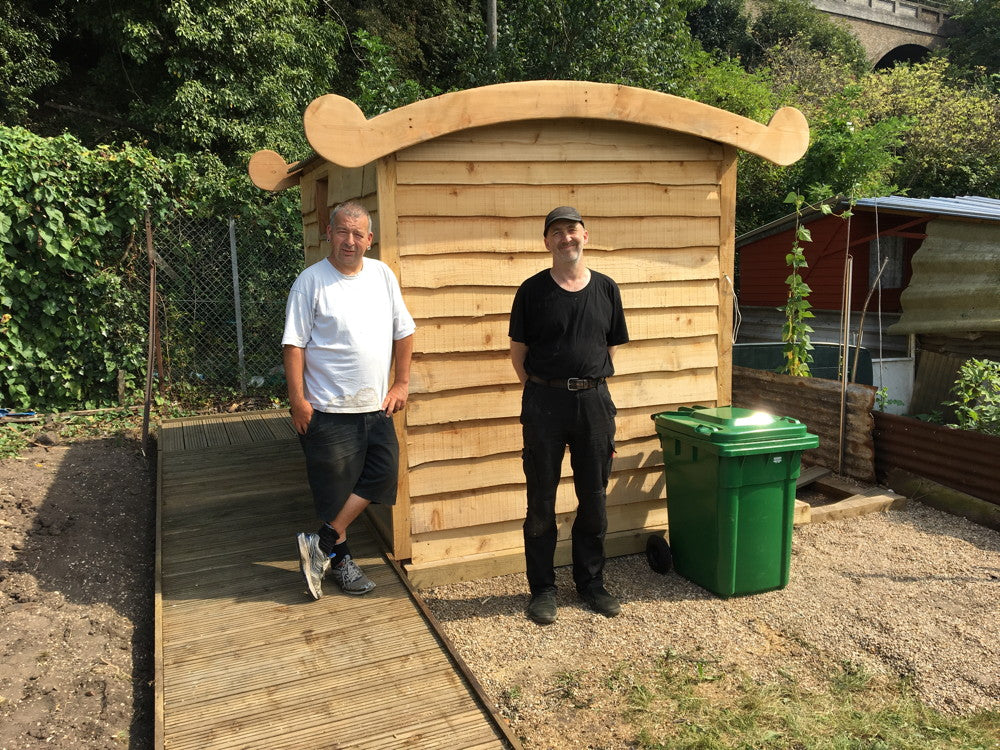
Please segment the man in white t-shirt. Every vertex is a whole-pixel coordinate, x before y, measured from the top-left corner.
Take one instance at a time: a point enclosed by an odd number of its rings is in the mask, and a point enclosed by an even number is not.
[[[399,450],[391,416],[406,405],[415,324],[402,299],[399,284],[391,270],[383,262],[363,256],[374,240],[370,214],[360,203],[349,201],[334,208],[327,234],[331,247],[331,255],[301,272],[289,293],[282,346],[292,419],[305,454],[308,477],[321,527],[318,532],[297,534],[301,570],[311,597],[322,597],[321,581],[328,571],[345,593],[363,595],[375,587],[352,559],[347,546],[347,528],[370,503],[395,504]],[[394,380],[389,388],[389,370],[394,360]]]

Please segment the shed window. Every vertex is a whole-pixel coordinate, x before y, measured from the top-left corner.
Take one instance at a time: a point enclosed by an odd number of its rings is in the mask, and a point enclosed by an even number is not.
[[[887,261],[885,269],[882,274],[880,284],[883,289],[900,289],[903,285],[904,237],[884,235],[870,242],[869,247],[869,285],[874,286],[882,262]]]

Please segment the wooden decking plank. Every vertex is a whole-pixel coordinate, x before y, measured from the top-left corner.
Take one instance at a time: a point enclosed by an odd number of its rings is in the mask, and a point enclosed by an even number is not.
[[[242,622],[252,620],[254,627],[271,623],[301,624],[301,632],[309,628],[311,623],[320,618],[348,618],[353,625],[378,624],[407,611],[407,594],[400,586],[388,584],[380,588],[383,593],[377,607],[368,605],[352,607],[341,603],[355,598],[328,594],[324,599],[337,599],[336,602],[325,605],[306,603],[309,598],[303,587],[290,590],[286,587],[277,588],[274,593],[288,596],[287,603],[275,602],[271,599],[250,602],[235,611],[235,607],[214,605],[214,609],[224,609],[229,615],[213,615],[213,606],[194,602],[174,604],[170,606],[172,634],[176,633],[182,644],[199,642],[243,628]],[[214,623],[213,629],[198,627],[206,623]]]
[[[371,750],[396,750],[403,746],[418,747],[422,750],[433,750],[438,747],[444,750],[454,750],[458,748],[465,750],[484,750],[497,747],[497,739],[495,735],[486,736],[475,712],[467,712],[463,714],[450,716],[447,723],[437,722],[411,727],[407,732],[395,731],[366,736],[363,746]]]
[[[195,451],[187,449],[166,453],[167,465],[183,465],[194,462],[211,461],[217,471],[223,471],[240,467],[239,456],[232,456],[228,446],[224,445],[210,447],[206,445],[201,451]],[[254,454],[265,455],[276,454],[292,456],[302,454],[298,442],[285,436],[241,446],[239,450],[244,455]],[[185,432],[205,431],[206,422],[200,422],[181,426]],[[271,420],[261,420],[266,424]],[[228,460],[219,461],[220,457]]]
[[[180,628],[176,627],[165,630],[171,641],[170,649],[177,650],[177,657],[170,659],[175,663],[193,663],[205,657],[216,658],[223,651],[250,651],[260,648],[272,649],[276,654],[284,646],[301,646],[302,634],[307,632],[310,639],[325,637],[343,639],[346,643],[349,639],[345,627],[335,628],[318,634],[315,627],[318,623],[306,617],[274,617],[261,624],[259,617],[242,619],[234,626],[232,622],[222,620],[205,622],[206,630],[195,630],[193,626]],[[397,621],[399,626],[392,631],[401,639],[424,632],[426,628],[421,629],[422,623],[414,620],[399,621],[408,613],[404,602],[399,602],[398,606],[385,606],[377,617],[351,618],[351,627],[388,626]],[[279,625],[289,631],[292,626],[297,626],[293,635],[273,629]],[[386,646],[386,654],[391,653],[390,646]],[[384,655],[370,658],[374,662]],[[349,613],[344,612],[339,615],[346,618]]]
[[[241,416],[237,419],[223,420],[223,425],[229,438],[230,444],[236,446],[250,445],[254,443],[253,436],[246,424],[246,419]]]
[[[184,677],[165,681],[165,687],[176,692],[177,697],[172,704],[175,710],[192,703],[206,703],[225,700],[234,695],[249,693],[266,697],[285,688],[285,682],[303,685],[302,674],[315,673],[324,668],[351,675],[351,684],[361,683],[362,679],[382,683],[387,668],[395,675],[406,670],[413,671],[416,679],[431,688],[435,683],[435,670],[454,676],[454,670],[440,659],[434,643],[415,643],[411,651],[404,654],[388,654],[381,661],[371,664],[353,665],[343,659],[318,659],[314,652],[302,650],[280,653],[272,666],[269,654],[267,661],[268,669],[262,671],[259,658],[252,665],[240,665],[229,662],[210,669],[204,660],[191,664],[179,664],[167,663],[168,670]],[[404,658],[413,660],[411,666],[401,665]]]
[[[257,563],[245,556],[226,554],[202,557],[203,564],[189,564],[175,571],[170,564],[165,564],[163,571],[163,580],[171,595],[179,598],[194,588],[212,587],[213,599],[223,597],[231,593],[252,593],[255,589],[264,587],[268,581],[285,580],[289,589],[296,588],[302,581],[296,560],[294,566],[289,565],[288,554],[293,545],[282,545],[270,556],[273,561],[261,561]],[[393,571],[388,571],[373,558],[367,558],[367,563],[363,562],[367,556],[361,553],[354,559],[363,567],[373,567],[373,572],[368,576],[377,583],[398,580]],[[329,584],[334,590],[336,585],[331,580]]]
[[[327,663],[301,656],[298,661],[282,662],[281,669],[269,669],[263,675],[260,670],[246,669],[225,674],[218,671],[205,675],[203,679],[166,683],[167,687],[182,697],[172,704],[175,716],[181,716],[214,706],[231,705],[233,711],[244,711],[258,702],[266,703],[278,694],[292,696],[301,695],[305,701],[314,690],[312,679],[303,679],[303,675],[316,674]],[[365,689],[373,690],[376,697],[386,704],[391,694],[385,691],[386,676],[384,672],[386,666],[392,667],[393,681],[399,673],[429,687],[425,697],[430,702],[436,685],[447,682],[445,675],[454,676],[454,670],[427,650],[421,654],[424,658],[398,670],[386,660],[378,670],[372,667],[349,670],[352,684],[358,688],[351,691],[353,699],[363,700]],[[345,669],[331,661],[329,669]],[[456,693],[455,684],[448,682],[450,693]],[[382,692],[377,691],[379,684],[383,686]]]
[[[273,435],[259,413],[251,412],[242,414],[244,425],[253,437],[254,442],[266,442],[272,439]]]
[[[305,700],[315,691],[309,680],[302,680],[301,663],[293,664],[279,677],[274,674],[259,674],[259,670],[227,676],[218,674],[212,675],[215,679],[206,679],[195,682],[171,683],[171,687],[182,689],[183,696],[173,704],[177,716],[210,708],[213,704],[234,706],[233,710],[253,712],[255,706],[268,703],[276,693],[289,697],[301,696]],[[445,674],[455,675],[449,665],[429,659],[419,660],[393,671],[393,681],[412,679],[425,684],[431,684]],[[385,683],[384,663],[377,668],[371,667],[351,673],[351,685],[357,685],[357,690],[351,690],[352,699],[364,700],[365,690],[372,690],[376,696],[380,695],[377,688]],[[387,693],[382,689],[381,702],[386,702]]]
[[[322,742],[325,737],[336,737],[337,747],[365,747],[365,738],[375,727],[383,728],[391,722],[397,724],[397,730],[406,733],[413,727],[422,727],[436,723],[447,724],[447,718],[462,711],[463,697],[453,694],[447,701],[430,703],[421,699],[421,688],[418,680],[415,684],[399,684],[395,686],[405,700],[399,706],[381,700],[391,682],[383,683],[381,694],[377,684],[364,696],[354,694],[354,690],[345,689],[323,693],[314,688],[303,695],[285,696],[279,693],[271,696],[267,715],[271,725],[261,726],[261,712],[226,713],[218,706],[207,707],[206,723],[200,726],[191,721],[189,729],[175,733],[177,743],[193,740],[201,744],[193,746],[218,750],[271,747],[272,738],[295,739],[304,744],[282,746],[289,747],[313,747],[309,738]],[[202,718],[201,712],[193,718]]]
[[[183,426],[178,423],[173,425],[162,425],[159,432],[159,442],[162,451],[175,451],[184,449],[184,443]]]
[[[198,422],[195,423],[187,423],[183,425],[184,445],[186,450],[199,450],[208,447],[209,443],[208,436],[202,423]]]
[[[216,416],[209,416],[201,422],[208,440],[208,447],[225,447],[230,445],[229,436],[222,421],[222,417]]]
[[[345,596],[328,580],[329,593],[316,603],[308,597],[299,570],[294,534],[315,524],[300,448],[287,413],[264,412],[171,421],[164,430],[172,436],[160,441],[157,660],[157,749],[231,750],[253,747],[273,749],[335,747],[383,749],[399,747],[507,748],[518,743],[500,728],[453,663],[392,566],[384,558],[374,533],[361,523],[351,537],[352,553],[378,588],[366,597]],[[352,690],[339,690],[347,680]]]
[[[269,548],[284,548],[285,552],[296,547],[295,535],[306,524],[301,519],[311,514],[304,513],[306,499],[299,497],[278,501],[266,510],[252,514],[240,511],[236,505],[220,510],[216,517],[199,521],[197,515],[193,514],[172,523],[163,533],[176,545],[177,560],[182,560],[189,555],[197,555],[200,550],[212,549],[213,545],[197,538],[194,532],[204,533],[228,528],[232,533],[246,537],[240,544],[250,550],[257,549],[263,550],[262,541],[251,535],[257,533],[262,526],[278,528],[266,543]],[[228,549],[236,549],[235,544]],[[308,505],[311,511],[311,500]]]
[[[164,468],[164,481],[183,487],[185,483],[193,480],[192,472],[210,470],[211,474],[203,479],[216,482],[249,473],[254,476],[265,475],[269,464],[276,471],[304,470],[305,466],[298,453],[292,455],[301,460],[294,463],[288,461],[289,456],[283,452],[252,451],[242,446],[230,447],[231,450],[236,450],[243,454],[228,466],[218,466],[220,458],[216,450],[207,448],[201,451],[188,452],[183,461],[176,459],[168,461]]]
[[[290,415],[284,411],[276,411],[263,413],[261,416],[265,424],[272,434],[276,439],[287,440],[292,439],[296,445],[298,444],[296,432],[292,424]]]

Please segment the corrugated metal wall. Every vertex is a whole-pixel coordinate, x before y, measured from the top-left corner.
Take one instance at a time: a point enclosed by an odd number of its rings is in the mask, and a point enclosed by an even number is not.
[[[956,221],[934,220],[927,224],[927,237],[913,257],[913,276],[902,296],[902,319],[890,329],[890,333],[951,334],[967,332],[1000,331],[1000,226],[994,223],[975,224]]]
[[[949,428],[906,417],[875,412],[875,443],[877,476],[884,480],[891,469],[897,468],[931,480],[1000,506],[1000,484],[997,480],[1000,463],[1000,438],[979,433]]]
[[[849,385],[847,394],[846,421],[842,469],[840,465],[841,384],[837,381],[814,378],[800,378],[741,367],[733,367],[733,405],[741,407],[766,411],[779,416],[790,416],[806,424],[809,431],[820,436],[818,448],[804,452],[803,459],[807,462],[821,465],[863,481],[871,481],[875,478],[872,412],[876,388],[862,385]]]

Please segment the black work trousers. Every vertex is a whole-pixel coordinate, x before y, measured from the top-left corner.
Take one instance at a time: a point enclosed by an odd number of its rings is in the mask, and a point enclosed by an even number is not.
[[[573,577],[578,592],[583,593],[603,583],[604,555],[604,540],[607,528],[606,493],[614,450],[615,418],[616,410],[605,383],[587,390],[569,391],[527,381],[522,397],[521,421],[524,446],[522,456],[527,488],[527,510],[523,529],[527,578],[532,595],[555,590],[554,555],[557,539],[555,503],[565,449],[569,446],[574,484],[578,505],[572,528]]]

